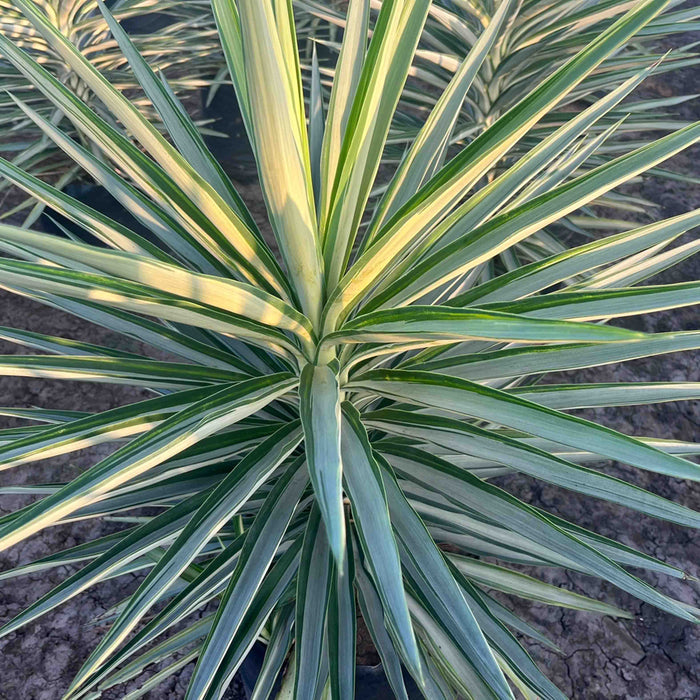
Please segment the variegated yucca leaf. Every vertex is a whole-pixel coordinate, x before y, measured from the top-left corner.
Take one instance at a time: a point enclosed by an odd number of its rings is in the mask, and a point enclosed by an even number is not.
[[[484,26],[428,111],[388,184],[382,155],[395,137],[397,107],[441,21],[440,43],[458,29],[441,3],[419,0],[350,0],[330,93],[317,53],[300,46],[292,0],[212,0],[213,15],[258,166],[268,222],[256,222],[151,58],[100,1],[97,8],[151,107],[133,101],[96,57],[63,34],[32,0],[13,0],[24,24],[80,78],[81,91],[65,85],[8,32],[0,36],[0,52],[49,104],[72,122],[77,138],[20,92],[15,103],[47,139],[108,190],[149,232],[144,237],[4,159],[0,173],[101,241],[94,246],[6,224],[0,225],[0,286],[143,343],[142,354],[19,329],[0,328],[0,338],[36,353],[0,356],[0,375],[127,384],[153,392],[147,399],[99,413],[5,406],[0,415],[30,423],[0,430],[0,472],[105,443],[116,449],[68,483],[45,481],[0,489],[42,498],[0,518],[0,548],[6,549],[55,524],[109,516],[125,529],[3,573],[3,581],[60,566],[84,564],[0,630],[6,636],[102,581],[134,572],[141,575],[139,588],[96,620],[106,631],[67,691],[67,700],[98,698],[158,663],[158,671],[124,697],[137,698],[194,661],[185,700],[220,699],[257,641],[266,644],[253,698],[355,698],[356,614],[360,611],[396,698],[407,698],[405,671],[427,698],[564,697],[532,660],[515,633],[551,645],[547,638],[492,597],[493,591],[593,613],[629,617],[626,611],[523,574],[517,565],[555,567],[597,577],[668,613],[695,623],[700,610],[666,596],[632,571],[684,578],[674,565],[543,511],[495,484],[494,477],[516,473],[690,528],[700,527],[700,514],[607,473],[600,463],[611,459],[667,477],[700,481],[696,443],[622,434],[573,413],[576,409],[698,400],[700,387],[694,382],[577,383],[561,372],[700,348],[700,330],[651,334],[629,330],[612,320],[698,304],[700,283],[639,284],[698,250],[698,242],[674,243],[700,224],[700,210],[634,227],[575,246],[548,252],[538,235],[699,141],[700,124],[683,125],[654,140],[605,151],[606,138],[629,108],[626,96],[657,68],[638,56],[616,79],[599,80],[639,37],[658,34],[677,3],[659,0],[613,3],[590,27],[569,17],[573,4],[450,2],[451,12],[469,12]],[[453,140],[495,56],[535,35],[558,65],[521,64],[528,86],[482,123],[473,138]],[[511,254],[530,245],[539,251],[523,264]],[[308,89],[301,77],[308,57],[312,71]]]

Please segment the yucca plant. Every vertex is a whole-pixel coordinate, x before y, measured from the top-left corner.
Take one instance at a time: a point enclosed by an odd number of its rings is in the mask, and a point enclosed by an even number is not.
[[[109,628],[64,697],[93,698],[157,661],[166,664],[132,699],[196,658],[187,700],[220,698],[257,639],[268,645],[253,697],[295,697],[355,698],[356,606],[360,610],[395,695],[405,699],[404,668],[427,698],[563,698],[513,635],[543,636],[491,596],[493,590],[617,616],[625,612],[522,575],[517,564],[559,567],[601,578],[672,615],[695,622],[700,611],[668,597],[628,571],[629,567],[683,578],[675,567],[532,506],[491,482],[495,476],[516,472],[688,527],[700,526],[699,514],[587,465],[609,458],[666,476],[698,481],[697,444],[627,436],[569,413],[573,409],[698,399],[700,386],[692,383],[536,384],[542,375],[700,347],[700,331],[647,335],[604,322],[698,303],[700,283],[637,285],[698,249],[699,242],[671,245],[700,222],[697,210],[589,243],[476,284],[491,258],[698,141],[700,124],[690,125],[573,177],[552,180],[549,168],[586,130],[610,113],[654,68],[647,65],[578,114],[573,114],[496,178],[483,178],[610,55],[640,32],[669,4],[663,0],[640,0],[444,165],[445,135],[461,109],[462,98],[517,3],[505,0],[428,117],[374,212],[367,209],[389,128],[431,5],[428,0],[386,0],[368,38],[370,2],[352,0],[330,100],[325,106],[316,69],[306,113],[291,0],[213,0],[216,21],[255,154],[274,242],[264,235],[177,101],[101,3],[99,7],[172,143],[27,0],[14,3],[112,115],[105,120],[5,36],[0,50],[79,130],[89,150],[23,102],[26,115],[153,232],[155,244],[2,160],[1,174],[103,241],[108,250],[6,225],[2,226],[1,286],[152,345],[160,359],[14,329],[2,329],[2,337],[48,354],[1,357],[3,375],[124,383],[152,390],[153,398],[101,413],[77,415],[44,408],[2,410],[39,424],[3,431],[0,455],[3,470],[110,441],[119,448],[66,485],[48,481],[21,489],[44,498],[0,520],[0,547],[7,548],[55,524],[130,512],[129,528],[5,573],[4,579],[66,563],[86,565],[3,627],[5,636],[102,580],[139,570],[147,574],[136,591],[101,619]],[[140,148],[110,122],[118,121]]]
[[[602,3],[595,0],[573,1],[531,0],[516,3],[500,23],[498,39],[492,44],[473,80],[464,85],[464,100],[446,136],[453,148],[463,147],[490,126],[573,55],[579,52],[630,8],[627,0],[612,0]],[[384,161],[396,164],[416,137],[423,123],[481,35],[493,26],[500,3],[489,0],[435,0],[429,11],[427,20],[387,143]],[[654,61],[654,76],[700,63],[694,43],[665,53],[657,47],[660,40],[700,28],[700,7],[679,7],[684,1],[674,0],[640,32],[602,62],[546,116],[493,167],[492,177],[577,113]],[[695,95],[678,95],[663,97],[627,99],[594,124],[552,163],[552,177],[564,178],[572,173],[581,174],[634,147],[645,145],[659,131],[672,131],[687,125],[673,115],[675,108]],[[558,222],[558,226],[585,236],[598,229],[613,231],[631,227],[626,219],[629,213],[653,215],[654,202],[623,192],[609,191],[593,202],[606,207],[605,213],[588,206]],[[313,0],[295,0],[299,8],[325,25],[323,30],[308,23],[301,32],[305,35],[312,30],[319,43],[335,52],[340,46],[331,29],[341,33],[345,24],[342,2],[324,3]],[[518,266],[514,251],[527,262],[534,256],[560,251],[559,236],[538,235],[510,253],[503,261],[510,267]],[[698,179],[659,167],[650,169],[646,175],[696,183]],[[331,79],[333,64],[321,68]],[[377,0],[370,5],[376,11],[382,4]]]
[[[142,23],[133,39],[135,45],[154,70],[167,76],[170,86],[180,98],[194,95],[199,90],[213,83],[224,63],[208,0],[190,0],[183,2],[168,0],[114,0],[107,4],[118,21]],[[22,168],[40,176],[50,176],[55,184],[62,188],[79,176],[82,170],[35,125],[17,103],[18,98],[29,105],[43,117],[65,129],[70,125],[64,114],[11,64],[0,56],[0,127],[6,135],[0,151]],[[150,118],[156,116],[152,106],[131,74],[125,70],[126,62],[94,0],[35,0],[34,5],[44,13],[48,21],[82,51],[114,86],[129,95],[140,111]],[[0,30],[31,55],[76,95],[87,101],[91,108],[106,119],[111,119],[58,49],[45,39],[25,17],[14,0],[0,0]],[[41,211],[37,206],[27,220],[31,224]],[[25,209],[33,203],[31,199],[21,202],[20,209]],[[70,129],[70,136],[80,138],[80,131]]]

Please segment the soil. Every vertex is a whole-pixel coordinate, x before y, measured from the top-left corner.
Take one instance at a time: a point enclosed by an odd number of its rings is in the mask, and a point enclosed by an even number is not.
[[[549,636],[562,649],[560,654],[526,641],[529,650],[555,683],[573,700],[696,700],[700,695],[700,628],[662,613],[594,579],[553,570],[539,570],[538,575],[555,584],[610,602],[633,612],[636,618],[622,621],[503,597],[504,601]],[[131,575],[104,583],[78,597],[33,624],[0,640],[0,700],[58,700],[104,630],[90,622],[137,587],[139,576]],[[689,604],[700,605],[700,541],[691,531],[566,492],[518,475],[500,483],[521,498],[596,531],[636,547],[687,571],[695,580],[683,581],[657,576],[644,576],[651,584]],[[98,411],[142,399],[146,393],[129,387],[32,379],[1,378],[0,406],[37,406]],[[700,434],[700,401],[642,407],[588,411],[581,414],[629,434],[697,441]],[[1,324],[138,351],[140,347],[97,327],[22,298],[0,292]],[[653,381],[700,381],[700,353],[685,353],[578,372],[568,376],[580,382]],[[115,522],[85,521],[47,530],[0,556],[0,572],[120,528]],[[6,622],[73,572],[68,566],[4,582],[0,590],[0,624]],[[4,485],[69,479],[109,451],[105,447],[2,473]],[[699,188],[654,178],[629,188],[659,205],[659,219],[700,207]],[[598,467],[689,507],[700,508],[699,486],[611,463]],[[627,321],[628,326],[654,332],[698,328],[696,307]],[[643,91],[649,95],[689,94],[697,90],[697,72],[690,70],[649,80]],[[188,667],[145,696],[151,700],[182,700],[192,667]],[[656,278],[670,282],[700,279],[700,255]],[[675,158],[668,167],[699,176],[697,149]],[[0,497],[0,515],[27,504],[28,498],[14,495]],[[700,120],[700,100],[680,106],[681,115],[689,120]],[[142,675],[136,682],[104,693],[105,700],[121,698],[147,677]],[[0,343],[0,352],[24,352],[16,346]],[[236,683],[226,696],[230,699],[243,697]],[[256,198],[256,186],[246,185],[244,194]],[[686,36],[673,39],[676,46],[691,40]],[[262,210],[258,198],[256,214]]]

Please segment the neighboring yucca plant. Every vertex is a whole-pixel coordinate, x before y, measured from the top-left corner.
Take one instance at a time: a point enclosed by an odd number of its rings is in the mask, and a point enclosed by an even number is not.
[[[326,117],[316,70],[307,121],[290,0],[213,0],[216,20],[255,153],[279,260],[180,106],[101,4],[111,29],[175,146],[50,25],[30,0],[14,2],[142,148],[138,149],[7,38],[0,38],[1,52],[75,124],[92,149],[86,149],[23,103],[25,113],[154,233],[156,245],[2,160],[1,173],[108,244],[109,251],[6,225],[0,227],[1,248],[20,260],[0,259],[1,286],[152,345],[178,360],[158,360],[32,332],[4,328],[2,337],[55,355],[2,357],[2,374],[131,384],[153,390],[155,398],[84,417],[47,409],[3,409],[9,414],[50,424],[3,432],[0,466],[8,468],[114,440],[122,446],[69,483],[28,486],[25,492],[49,495],[0,522],[0,547],[7,548],[54,524],[152,506],[130,528],[8,572],[5,578],[70,562],[87,564],[4,627],[6,635],[104,579],[141,569],[148,574],[136,591],[104,617],[112,624],[77,676],[66,698],[99,697],[102,690],[136,677],[148,664],[184,653],[153,680],[153,684],[197,658],[186,698],[220,698],[257,638],[269,645],[253,697],[267,698],[283,674],[282,698],[354,697],[356,603],[360,609],[397,698],[405,697],[403,665],[428,698],[513,698],[514,686],[528,697],[561,698],[562,694],[538,669],[508,628],[543,638],[489,595],[490,588],[611,615],[624,612],[522,576],[508,563],[556,566],[596,576],[671,614],[696,622],[700,611],[671,599],[628,572],[626,566],[683,577],[674,567],[524,503],[487,480],[513,471],[690,527],[700,526],[698,513],[583,465],[608,458],[668,476],[699,480],[700,467],[683,456],[700,453],[697,444],[629,437],[567,413],[570,409],[698,399],[700,386],[690,383],[533,385],[542,374],[700,348],[700,331],[644,335],[600,322],[699,302],[700,283],[633,286],[698,249],[698,242],[665,249],[700,220],[699,210],[599,240],[475,285],[479,270],[494,256],[700,140],[700,124],[691,125],[573,178],[552,182],[547,168],[651,73],[647,66],[563,124],[487,185],[483,178],[606,59],[664,10],[665,0],[641,0],[442,167],[446,129],[460,112],[465,75],[475,75],[499,32],[485,32],[423,126],[373,215],[366,210],[389,128],[430,7],[429,0],[385,1],[367,47],[369,0],[353,0]],[[505,18],[517,3],[503,0],[498,11]],[[191,619],[214,600],[219,608]]]
[[[178,96],[183,97],[211,84],[224,62],[208,0],[189,0],[185,2],[170,0],[113,0],[109,5],[112,13],[120,21],[140,21],[143,25],[133,40],[140,53],[146,58],[153,69],[163,73]],[[36,175],[50,175],[61,188],[80,175],[80,168],[38,128],[16,102],[19,98],[45,118],[65,129],[70,124],[60,110],[0,54],[0,127],[5,135],[0,152],[8,156],[14,153],[13,162]],[[35,4],[55,29],[70,39],[116,87],[129,95],[135,105],[151,119],[156,114],[134,78],[125,68],[126,62],[94,0],[35,0]],[[14,0],[0,0],[0,31],[29,53],[76,95],[85,100],[102,118],[111,118],[63,56],[23,15]],[[30,223],[39,213],[38,207],[29,218]],[[79,136],[79,131],[69,130],[70,136]],[[28,200],[21,205],[25,208],[32,202]],[[83,138],[83,146],[90,142]]]
[[[489,49],[475,76],[466,76],[459,91],[464,103],[451,124],[446,124],[444,137],[453,148],[463,146],[489,127],[569,58],[577,53],[630,8],[629,0],[611,0],[602,4],[596,0],[532,0],[515,3],[504,17],[499,14],[500,3],[487,0],[435,0],[432,4],[410,74],[387,143],[384,161],[398,162],[419,131],[424,120],[455,75],[464,70],[463,61],[483,33],[497,28],[498,38]],[[675,34],[696,30],[700,21],[700,7],[677,8],[684,0],[674,0],[639,33],[601,63],[547,115],[493,169],[495,173],[515,161],[583,108],[596,102],[604,93],[655,62],[654,76],[700,63],[694,44],[665,53],[658,48],[659,41]],[[653,132],[675,130],[687,125],[673,116],[675,106],[696,96],[679,96],[625,100],[590,127],[551,163],[550,183],[591,169],[632,148],[648,143]],[[655,203],[622,192],[608,192],[593,202],[607,207],[607,215],[587,207],[561,220],[558,225],[589,235],[592,230],[620,230],[631,226],[622,218],[626,212],[648,213]],[[345,22],[340,6],[311,0],[295,0],[299,8],[341,32]],[[558,239],[540,234],[515,250],[525,261],[560,250]],[[688,182],[687,176],[655,167],[648,173]],[[315,29],[320,43],[337,52],[339,43],[327,40],[325,32]],[[512,250],[503,260],[511,268],[518,265]],[[377,0],[370,4],[376,11],[382,4]],[[332,66],[323,71],[332,76]]]

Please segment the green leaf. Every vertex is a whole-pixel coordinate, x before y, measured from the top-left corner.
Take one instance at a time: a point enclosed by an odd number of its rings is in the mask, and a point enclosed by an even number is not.
[[[289,606],[273,618],[270,638],[260,672],[257,679],[250,700],[266,700],[270,695],[281,672],[286,658],[292,645],[293,635],[294,612],[293,607]]]
[[[449,342],[477,339],[501,341],[534,342],[590,341],[611,342],[646,338],[643,334],[611,327],[579,323],[539,323],[515,314],[501,314],[475,309],[451,309],[429,306],[411,306],[361,315],[344,325],[341,330],[325,337],[323,342],[364,343],[411,343],[423,340],[427,343],[434,341]]]
[[[415,49],[419,40],[430,4],[428,0],[416,0],[410,3],[394,0],[382,4],[363,65],[346,125],[334,181],[327,183],[331,190],[327,217],[322,222],[324,261],[329,288],[333,288],[343,276],[381,158],[395,108],[406,80]]]
[[[449,567],[488,642],[500,667],[521,691],[525,688],[535,692],[538,696],[552,700],[564,700],[565,696],[561,692],[539,669],[517,640],[500,620],[493,614],[484,597],[461,573],[448,559]],[[504,658],[508,662],[504,667]]]
[[[414,363],[409,360],[406,364],[418,370],[434,371],[475,381],[498,379],[591,367],[669,353],[696,349],[700,348],[700,332],[688,331],[676,333],[662,333],[647,335],[644,339],[604,344],[565,344],[549,347],[543,346],[515,348],[509,348],[488,353],[457,355]]]
[[[93,246],[66,241],[51,235],[32,232],[25,229],[2,225],[0,229],[0,239],[20,246],[26,250],[40,254],[48,253],[59,257],[62,263],[72,267],[85,266],[92,270],[136,283],[132,288],[136,291],[140,287],[145,295],[159,296],[159,290],[177,290],[172,296],[211,306],[271,326],[290,331],[300,336],[307,343],[311,341],[312,331],[308,320],[278,298],[251,285],[189,271],[167,262],[152,260],[132,253],[100,250]]]
[[[616,503],[644,513],[690,527],[700,528],[700,514],[626,482],[580,466],[518,441],[453,419],[439,416],[429,416],[394,410],[385,410],[369,414],[365,419],[368,425],[399,435],[410,437],[418,441],[425,441],[457,453],[490,459],[542,480],[558,486]]]
[[[242,42],[242,61],[247,83],[250,87],[247,93],[256,159],[262,187],[271,222],[289,273],[290,282],[305,314],[315,325],[320,318],[323,277],[323,268],[317,228],[311,176],[309,148],[303,101],[300,101],[298,64],[285,54],[285,38],[278,32],[271,0],[240,0],[237,4]],[[219,3],[218,12],[222,15],[231,11],[229,4]],[[286,167],[278,167],[281,161]]]
[[[157,322],[145,319],[130,313],[108,308],[92,302],[82,302],[45,293],[32,293],[20,288],[8,287],[9,291],[37,300],[54,308],[60,309],[132,339],[194,363],[228,370],[235,369],[247,375],[257,375],[261,372],[245,360],[229,351],[221,350],[221,343],[213,344],[187,335],[183,332]]]
[[[460,571],[470,580],[483,586],[505,592],[515,596],[544,603],[550,605],[628,618],[632,619],[633,615],[590,598],[550,584],[545,583],[525,574],[493,564],[470,558],[450,554],[450,559]]]
[[[241,535],[205,566],[198,576],[188,583],[186,587],[174,596],[172,600],[134,635],[112,658],[104,663],[99,671],[83,684],[82,690],[78,690],[72,697],[78,697],[115,670],[127,659],[133,656],[137,651],[153,641],[159,635],[202,606],[225,589],[227,582],[233,574],[239,560],[245,535]]]
[[[484,30],[461,64],[447,87],[438,100],[401,163],[380,203],[368,236],[371,241],[372,233],[417,191],[425,181],[430,179],[442,166],[453,130],[457,122],[462,105],[475,77],[495,43],[507,18],[515,9],[515,2],[511,0],[501,2]]]
[[[297,380],[287,375],[271,375],[265,378],[249,380],[221,390],[181,411],[95,465],[57,492],[40,501],[11,523],[0,528],[0,547],[6,548],[71,514],[80,508],[97,500],[127,481],[145,473],[204,438],[252,414],[296,386]]]
[[[478,519],[467,514],[463,507],[428,488],[427,483],[422,485],[403,479],[400,484],[416,510],[428,524],[437,541],[453,543],[464,551],[483,557],[492,556],[503,561],[520,564],[544,566],[558,566],[578,571],[584,570],[576,562],[537,542],[531,541],[519,534],[503,528],[500,523],[487,514],[481,514]],[[542,515],[565,531],[577,537],[618,563],[681,578],[685,577],[683,572],[638,551],[573,524],[552,514],[541,511]],[[393,465],[410,464],[403,456],[399,457],[383,446],[384,455]]]
[[[331,587],[328,604],[327,625],[330,687],[331,699],[336,700],[353,700],[355,695],[356,635],[357,613],[355,597],[354,565],[351,548],[344,561],[344,569],[339,572],[336,567],[331,578]]]
[[[369,24],[370,4],[369,0],[350,0],[344,31],[344,38],[335,69],[335,75],[332,86],[324,134],[321,162],[323,184],[335,182],[341,149],[347,128],[350,114],[362,73],[366,52]],[[331,192],[329,187],[325,186],[321,190],[320,213],[320,220],[327,220]]]
[[[326,330],[335,330],[338,319],[343,317],[373,285],[386,270],[386,261],[393,261],[427,228],[436,223],[453,204],[496,162],[555,104],[569,92],[608,56],[664,8],[666,0],[650,0],[638,4],[626,15],[601,34],[585,48],[476,139],[446,166],[392,217],[377,241],[356,262],[329,297],[326,314]]]
[[[160,192],[151,188],[159,179],[157,169],[146,160],[137,164],[132,162],[131,177],[142,186],[149,182],[151,197],[147,197],[105,162],[22,102],[17,101],[18,105],[48,138],[114,196],[117,201],[143,225],[154,234],[163,245],[171,250],[182,260],[196,269],[211,272],[220,271],[220,265],[207,249],[207,243],[200,244],[166,209],[168,205]],[[31,194],[37,198],[39,184],[25,177],[25,181],[33,183]],[[137,162],[141,153],[137,150],[131,154]],[[130,143],[122,143],[124,150],[129,150]],[[53,200],[58,196],[54,193]]]
[[[188,646],[206,636],[213,619],[213,614],[195,622],[178,633],[138,657],[100,684],[100,690],[104,690],[128,681],[142,673],[150,664],[157,663]],[[179,668],[179,663],[185,662],[183,666],[189,663],[197,656],[198,648],[194,651],[182,657],[180,662],[165,668],[162,673],[156,674],[143,685],[133,692],[145,694],[153,684],[157,685],[166,677]],[[134,697],[141,697],[138,694]]]
[[[281,275],[271,254],[245,224],[214,190],[159,133],[125,96],[120,93],[48,20],[38,8],[26,0],[18,0],[17,5],[62,58],[126,127],[157,162],[167,168],[169,176],[149,160],[119,132],[102,120],[47,71],[5,37],[0,34],[0,47],[4,56],[73,121],[75,125],[101,148],[126,168],[159,179],[161,186],[150,189],[172,194],[183,212],[199,229],[201,241],[223,265],[225,269],[242,270],[250,280],[282,290]]]
[[[496,698],[513,698],[512,694],[481,631],[465,599],[438,548],[419,517],[411,507],[385,463],[383,474],[392,521],[400,544],[401,559],[414,581],[431,605],[434,619],[440,623],[452,637],[473,668]]]
[[[566,410],[593,407],[641,405],[664,402],[696,400],[700,397],[700,383],[687,382],[667,383],[650,383],[646,382],[630,383],[621,382],[613,384],[550,385],[534,387],[510,389],[510,393],[547,407],[559,410]]]
[[[0,634],[4,636],[16,630],[95,584],[108,577],[115,571],[149,551],[171,540],[186,524],[190,516],[204,500],[207,495],[203,493],[151,519],[140,527],[133,530],[106,551],[34,603],[3,627]]]
[[[120,309],[153,316],[169,321],[197,326],[261,344],[287,348],[290,353],[298,352],[295,345],[290,342],[284,334],[272,328],[229,312],[221,311],[207,305],[190,301],[170,293],[113,277],[18,261],[2,259],[0,265],[3,280],[13,286],[63,295]]]
[[[668,242],[700,223],[700,211],[694,210],[675,217],[656,222],[566,250],[559,254],[521,267],[509,273],[494,278],[450,300],[450,306],[462,307],[476,303],[480,305],[491,302],[510,301],[539,291],[607,264],[626,260],[630,256],[657,245]]]
[[[372,310],[390,302],[395,305],[409,303],[422,297],[427,293],[466,273],[481,263],[485,262],[535,233],[652,166],[691,146],[700,139],[700,124],[694,124],[666,136],[590,171],[509,211],[501,213],[483,224],[465,233],[443,248],[427,256],[407,274],[388,287],[367,305],[367,310]],[[344,291],[343,295],[347,300],[350,294]]]
[[[321,163],[324,134],[324,108],[321,76],[316,47],[314,43],[312,58],[312,71],[311,92],[309,100],[309,130],[310,156],[314,197],[315,203],[318,210],[321,195],[321,184],[322,180]]]
[[[74,451],[99,444],[106,441],[119,440],[144,432],[174,413],[207,396],[212,392],[210,386],[179,392],[113,409],[94,415],[88,414],[46,428],[37,435],[33,435],[8,442],[0,447],[0,469],[6,469],[17,465]]]
[[[604,457],[679,478],[699,479],[698,464],[665,453],[635,439],[586,420],[555,411],[504,392],[461,379],[425,372],[414,372],[399,370],[374,370],[351,381],[346,388],[361,388],[398,400],[449,411],[503,425],[562,444],[592,451]]]
[[[623,83],[558,128],[516,163],[458,207],[398,266],[392,271],[391,279],[395,279],[419,260],[423,253],[435,244],[439,248],[452,241],[459,235],[472,229],[486,220],[496,211],[503,208],[512,209],[514,205],[554,187],[562,181],[600,147],[616,126],[611,127],[579,152],[575,153],[569,162],[556,168],[551,164],[554,159],[614,107],[649,75],[651,69],[647,68]],[[546,184],[537,185],[537,177],[541,170],[548,166],[555,171],[557,177],[551,176]],[[531,188],[526,187],[511,203],[507,202],[528,182],[532,182]]]
[[[357,533],[366,564],[372,573],[375,585],[394,636],[394,641],[406,665],[414,676],[419,679],[422,675],[420,659],[407,607],[401,572],[401,563],[392,528],[381,471],[373,455],[371,446],[357,410],[346,401],[343,405],[342,451],[345,465],[345,483],[356,523]]]
[[[503,526],[536,542],[543,542],[582,567],[590,574],[606,580],[644,601],[684,619],[692,621],[696,620],[696,611],[690,611],[684,605],[665,596],[633,576],[595,549],[556,525],[544,515],[498,488],[456,468],[447,462],[420,450],[409,448],[392,448],[391,452],[405,458],[411,470],[404,475],[415,481],[429,484],[449,494],[449,498],[479,513],[497,513],[499,521]],[[404,474],[404,469],[395,462],[395,466]]]
[[[103,242],[115,248],[165,261],[172,261],[172,258],[147,240],[116,221],[70,196],[23,171],[7,160],[0,158],[0,174],[29,194],[77,224]],[[27,242],[37,235],[23,227],[21,231],[27,235]],[[24,240],[20,237],[19,242],[24,244]],[[10,226],[6,230],[13,231]]]
[[[101,0],[97,0],[98,6],[110,29],[145,93],[155,106],[178,150],[195,171],[205,179],[229,205],[251,230],[255,231],[256,227],[242,200],[228,177],[207,148],[201,134],[169,87],[164,77],[158,78],[119,23]]]
[[[55,354],[68,354],[90,356],[103,356],[116,358],[147,359],[144,355],[141,355],[90,343],[85,343],[69,339],[28,331],[0,326],[0,339],[9,342]]]
[[[237,513],[240,508],[299,444],[302,435],[298,425],[293,423],[281,428],[256,448],[231,471],[209,495],[184,529],[130,599],[128,604],[86,662],[74,681],[76,686],[95,671],[110,654],[117,648],[160,597],[177,579],[199,554],[207,543]],[[290,488],[290,493],[295,493],[294,488]]]
[[[386,628],[384,620],[384,607],[381,599],[365,567],[357,565],[355,571],[358,594],[358,601],[364,620],[376,649],[381,659],[384,672],[395,695],[400,700],[409,700],[405,687],[400,656]],[[356,560],[361,561],[360,548],[355,538],[353,538],[353,550],[356,554]]]
[[[295,654],[294,697],[305,698],[315,698],[321,679],[322,654],[324,643],[326,610],[331,588],[331,579],[333,572],[331,553],[318,506],[314,506],[308,520],[300,564],[296,590]]]
[[[18,0],[17,6],[58,54],[125,126],[158,163],[163,164],[185,194],[193,198],[202,212],[230,236],[229,249],[237,250],[239,256],[250,256],[244,265],[250,269],[252,263],[258,262],[262,268],[275,269],[270,264],[273,260],[269,252],[248,227],[186,159],[171,146],[134,106],[126,96],[121,93],[103,76],[90,63],[51,23],[38,8],[25,0]],[[34,65],[7,41],[2,41],[3,53],[32,80],[33,84],[59,103],[61,99],[69,99],[73,96],[38,66]],[[83,108],[80,127],[95,121],[95,116]],[[6,54],[8,43],[11,49]]]
[[[246,616],[263,582],[266,572],[274,557],[308,481],[304,466],[300,460],[296,460],[284,473],[265,501],[247,535],[238,565],[222,599],[209,635],[205,643],[188,687],[186,698],[207,697],[217,671],[224,664],[227,673],[233,673],[225,662],[228,654],[234,654],[242,660],[242,648],[236,635],[245,629]],[[251,646],[255,640],[254,636],[246,643]]]
[[[517,301],[485,305],[485,308],[526,315],[537,318],[577,320],[589,320],[614,318],[658,311],[692,305],[700,303],[700,282],[685,282],[675,284],[616,289],[595,289],[547,294]]]
[[[114,543],[123,539],[130,531],[129,530],[117,532],[58,552],[58,553],[46,556],[27,564],[21,565],[0,573],[0,580],[5,580],[59,566],[69,565],[96,558],[110,548]]]
[[[328,537],[328,542],[336,562],[341,566],[345,556],[345,520],[343,504],[342,481],[343,468],[340,443],[340,395],[337,377],[332,368],[326,365],[308,365],[303,368],[300,383],[300,412],[304,433],[305,447],[311,479]]]
[[[231,384],[246,379],[245,375],[231,371],[211,369],[195,365],[165,362],[155,360],[106,357],[26,355],[0,355],[0,375],[9,376],[41,377],[53,379],[101,382],[142,386],[153,388],[184,389],[214,384]]]
[[[242,622],[239,631],[233,639],[226,656],[208,692],[204,697],[208,700],[213,700],[219,697],[231,683],[236,671],[262,631],[275,606],[289,599],[294,578],[300,566],[299,557],[300,539],[289,547],[272,568],[253,600],[249,610]]]

